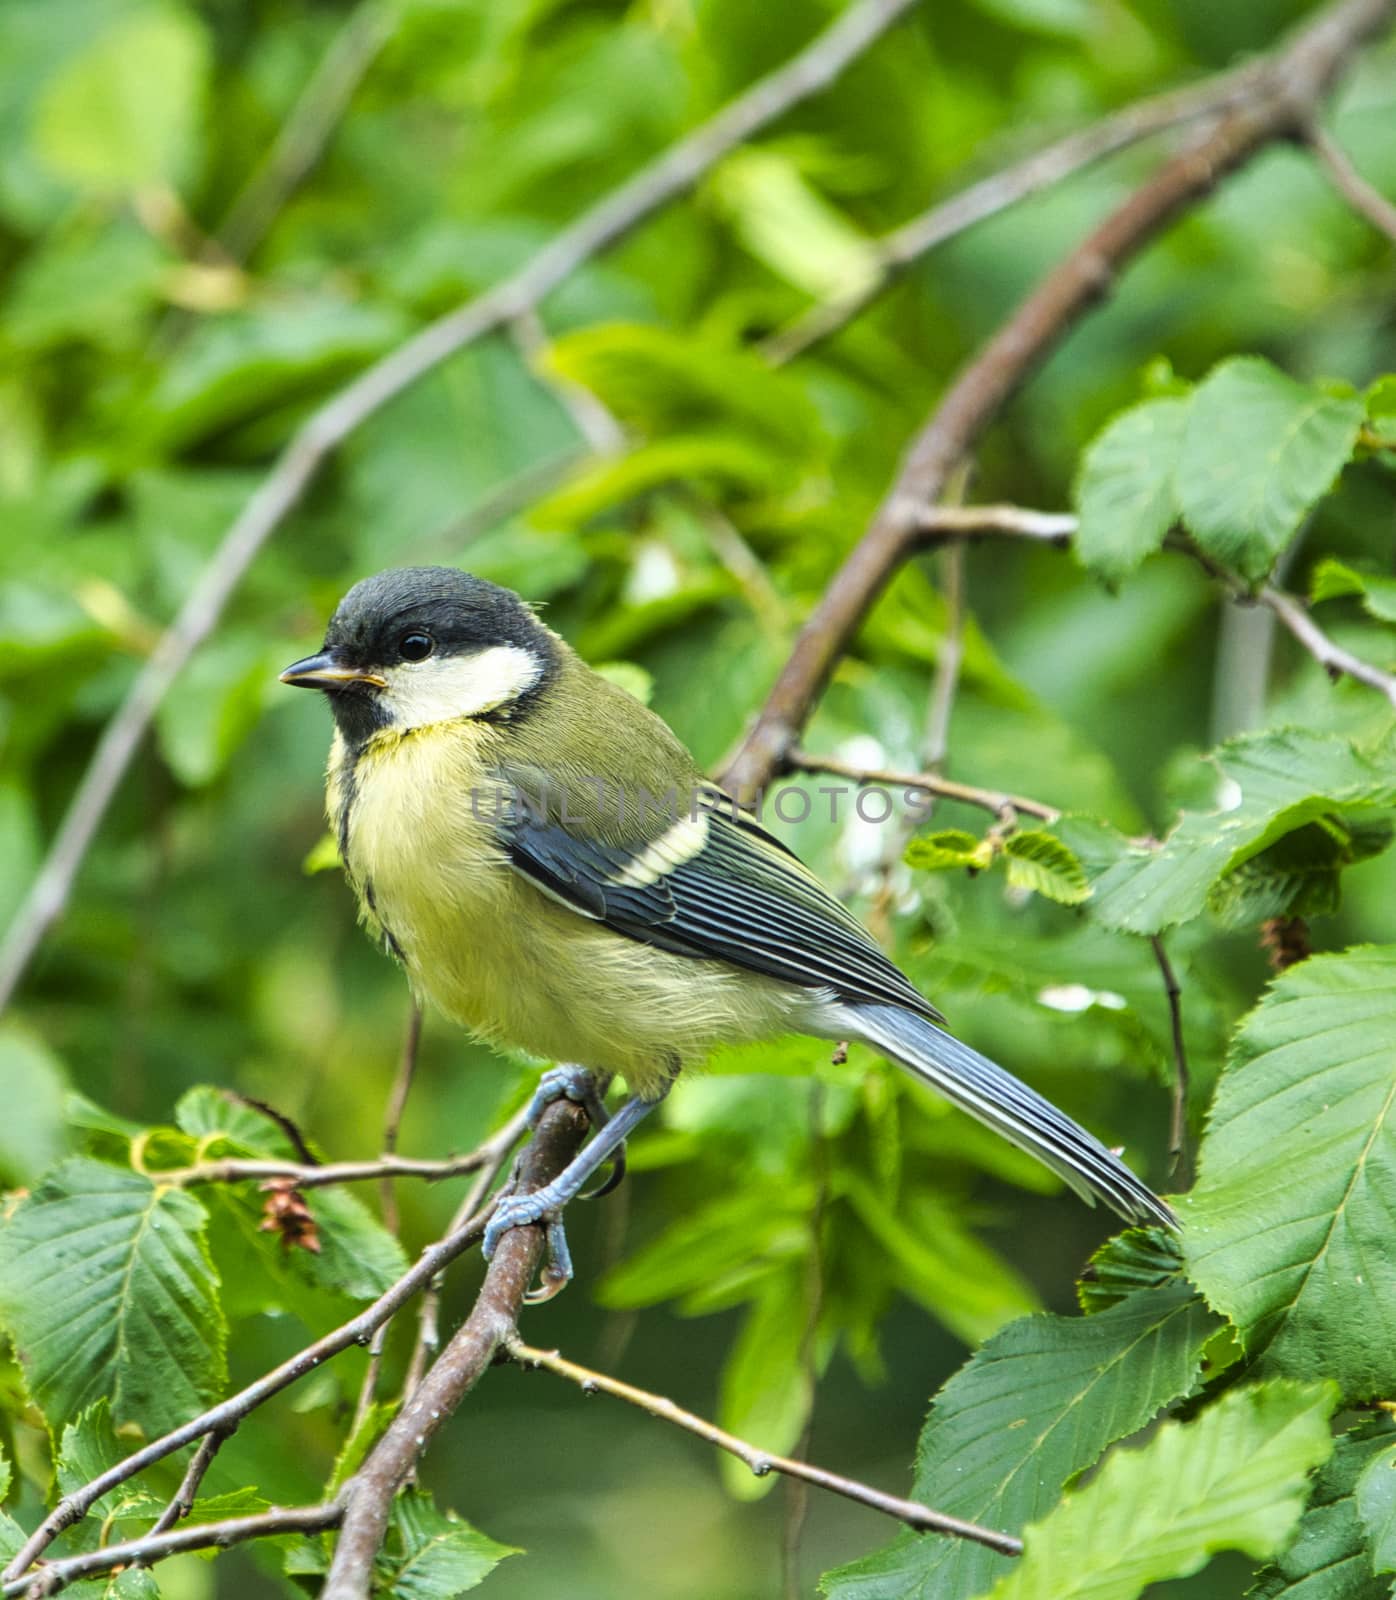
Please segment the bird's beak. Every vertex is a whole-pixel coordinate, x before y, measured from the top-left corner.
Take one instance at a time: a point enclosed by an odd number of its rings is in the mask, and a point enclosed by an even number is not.
[[[333,690],[359,683],[380,688],[386,686],[386,680],[377,674],[345,664],[333,651],[325,651],[292,664],[279,675],[279,681],[285,685],[327,690]]]

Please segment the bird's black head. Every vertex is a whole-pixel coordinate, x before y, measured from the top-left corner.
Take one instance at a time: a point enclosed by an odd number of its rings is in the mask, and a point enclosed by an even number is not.
[[[285,669],[281,682],[326,691],[340,732],[354,746],[383,729],[404,730],[465,718],[519,716],[543,692],[556,669],[556,643],[517,594],[450,567],[393,568],[362,581],[346,594],[329,622],[322,651]]]

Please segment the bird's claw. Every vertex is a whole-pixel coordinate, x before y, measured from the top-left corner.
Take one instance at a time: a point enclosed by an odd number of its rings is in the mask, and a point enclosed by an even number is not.
[[[482,1243],[484,1260],[491,1260],[502,1237],[513,1228],[543,1223],[546,1228],[547,1258],[541,1274],[539,1287],[525,1296],[530,1303],[549,1299],[565,1287],[573,1275],[572,1260],[558,1206],[558,1199],[547,1186],[530,1194],[518,1196],[507,1195],[500,1199],[486,1228]]]

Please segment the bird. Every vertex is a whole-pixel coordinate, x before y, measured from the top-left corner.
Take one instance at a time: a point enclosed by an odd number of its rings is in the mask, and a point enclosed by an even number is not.
[[[625,689],[596,672],[514,592],[452,567],[402,567],[365,578],[348,591],[331,616],[320,651],[285,668],[280,682],[323,692],[335,723],[325,789],[328,818],[365,927],[404,968],[414,993],[486,1043],[558,1063],[541,1080],[531,1113],[561,1095],[588,1106],[593,1136],[558,1179],[531,1194],[500,1199],[484,1238],[487,1257],[510,1226],[544,1223],[558,1274],[571,1274],[559,1215],[685,1071],[698,1068],[717,1047],[797,1033],[824,1040],[863,1042],[1045,1164],[1091,1205],[1098,1198],[1129,1222],[1175,1227],[1174,1213],[1110,1149],[1036,1092],[958,1038],[860,922],[794,854],[705,776],[669,726]],[[594,1084],[623,1076],[630,1097],[608,1118]]]

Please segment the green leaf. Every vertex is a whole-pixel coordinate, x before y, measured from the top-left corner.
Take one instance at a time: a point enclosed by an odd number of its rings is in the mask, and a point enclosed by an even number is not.
[[[5,1115],[0,1120],[0,1184],[33,1184],[64,1151],[68,1143],[65,1121],[66,1074],[61,1063],[36,1034],[12,1021],[0,1027],[0,1080],[5,1092]]]
[[[110,1403],[104,1397],[63,1429],[56,1462],[56,1475],[60,1494],[67,1496],[123,1460],[133,1447],[133,1442],[119,1440],[112,1423]],[[165,1503],[135,1479],[111,1490],[94,1503],[88,1519],[78,1531],[84,1549],[96,1546],[102,1529],[122,1525],[118,1537],[132,1537],[139,1529],[125,1525],[151,1522],[160,1515]]]
[[[1327,1420],[1337,1398],[1331,1386],[1278,1382],[1229,1392],[1187,1425],[1167,1421],[1142,1449],[1116,1451],[1086,1487],[1067,1496],[1047,1518],[1025,1531],[1025,1551],[1020,1563],[989,1592],[991,1600],[1135,1600],[1149,1584],[1194,1573],[1219,1549],[1238,1549],[1259,1560],[1275,1555],[1299,1520],[1306,1499],[1308,1475],[1333,1449]]]
[[[1083,865],[1070,848],[1051,834],[1038,830],[1024,830],[1009,835],[1002,843],[1008,881],[1011,886],[1029,890],[1063,905],[1075,905],[1086,899],[1091,891]]]
[[[1183,1268],[1183,1257],[1176,1235],[1159,1226],[1130,1228],[1108,1240],[1092,1257],[1077,1287],[1078,1302],[1087,1314],[1107,1309],[1138,1290],[1162,1287],[1179,1276]]]
[[[119,1423],[135,1423],[153,1437],[197,1413],[217,1397],[225,1381],[226,1326],[217,1293],[218,1281],[204,1243],[205,1211],[191,1195],[155,1185],[143,1177],[81,1157],[60,1164],[19,1206],[0,1232],[0,1316],[15,1340],[32,1394],[54,1427],[106,1396]]]
[[[188,787],[202,787],[219,777],[256,724],[276,685],[273,656],[263,635],[225,631],[197,652],[163,699],[156,715],[156,730],[161,753],[178,780]]]
[[[1017,1321],[987,1342],[937,1395],[920,1439],[912,1498],[983,1525],[1014,1533],[1052,1507],[1066,1482],[1092,1465],[1109,1444],[1140,1429],[1165,1406],[1191,1391],[1197,1379],[1204,1345],[1217,1323],[1189,1287],[1176,1283],[1137,1294],[1090,1318],[1043,1315]],[[823,1589],[834,1600],[963,1600],[981,1594],[1010,1559],[962,1541],[925,1539],[902,1533],[885,1550],[826,1575]]]
[[[140,7],[108,25],[48,83],[36,110],[35,137],[38,154],[54,173],[76,184],[101,190],[127,190],[179,180],[198,144],[208,64],[207,40],[202,25],[181,6],[154,4]]]
[[[1290,1543],[1272,1566],[1261,1572],[1246,1600],[1390,1600],[1391,1583],[1374,1575],[1373,1559],[1361,1510],[1361,1485],[1368,1474],[1387,1458],[1393,1436],[1393,1423],[1385,1417],[1338,1438],[1331,1457],[1315,1474],[1307,1508]]]
[[[299,1264],[322,1286],[357,1299],[371,1299],[383,1293],[408,1267],[400,1243],[348,1188],[329,1186],[308,1190],[305,1198],[317,1225],[321,1249],[318,1254],[298,1253]],[[176,1117],[182,1130],[199,1138],[207,1156],[211,1148],[242,1156],[272,1158],[298,1156],[286,1132],[267,1113],[207,1085],[188,1091],[177,1106]]]
[[[1228,808],[1208,813],[1187,812],[1158,850],[1134,849],[1097,879],[1091,911],[1106,926],[1141,934],[1154,934],[1201,913],[1215,884],[1226,875],[1303,826],[1336,815],[1351,833],[1355,822],[1396,805],[1396,764],[1388,745],[1369,756],[1343,738],[1297,730],[1279,730],[1232,739],[1214,754]]]
[[[1369,423],[1377,433],[1396,442],[1396,374],[1389,374],[1375,380],[1369,387],[1363,397]]]
[[[1348,1400],[1396,1392],[1396,1343],[1390,1335],[1394,1286],[1389,1252],[1396,1197],[1396,1085],[1390,1066],[1396,1046],[1396,947],[1373,947],[1309,959],[1283,974],[1241,1028],[1217,1092],[1201,1150],[1198,1186],[1180,1202],[1189,1272],[1212,1305],[1235,1322],[1246,1350],[1266,1373],[1335,1377]]]
[[[594,459],[584,463],[565,485],[535,506],[531,514],[536,523],[549,527],[574,528],[656,490],[683,482],[745,497],[766,494],[780,487],[785,476],[785,463],[760,443],[729,432],[709,431],[642,444],[620,456]]]
[[[878,282],[881,270],[877,247],[815,189],[788,155],[773,150],[747,148],[726,157],[709,181],[709,188],[746,250],[779,276],[819,300],[857,294]]]
[[[992,846],[989,842],[963,830],[950,829],[917,836],[908,842],[904,858],[909,866],[922,870],[945,870],[963,868],[982,870],[992,865],[993,855]]]
[[[1396,1572],[1396,1443],[1391,1443],[1392,1424],[1388,1417],[1382,1426],[1380,1452],[1365,1464],[1356,1485],[1356,1505],[1363,1529],[1371,1546],[1372,1567],[1376,1573]]]
[[[885,1201],[873,1186],[851,1171],[840,1175],[838,1186],[879,1251],[885,1254],[897,1286],[966,1343],[976,1344],[998,1332],[1009,1319],[1037,1310],[1037,1301],[1027,1282],[956,1217],[953,1207],[930,1197],[914,1199],[897,1207]]]
[[[428,1495],[414,1490],[400,1496],[394,1503],[387,1543],[375,1566],[375,1590],[396,1600],[449,1600],[478,1586],[505,1557],[518,1553],[517,1549],[494,1541],[453,1515],[439,1512]]]
[[[20,1551],[26,1540],[26,1532],[6,1513],[0,1511],[0,1563],[7,1563]],[[0,1502],[8,1495],[12,1476],[10,1464],[4,1454],[0,1452]]]
[[[1011,25],[1033,32],[1064,37],[1082,37],[1090,31],[1095,21],[1095,13],[1087,0],[973,0],[978,9]]]
[[[1370,615],[1382,621],[1396,623],[1396,578],[1386,573],[1362,569],[1329,556],[1318,563],[1311,577],[1310,594],[1314,603],[1341,596],[1358,595]]]
[[[721,1427],[773,1454],[788,1454],[798,1440],[808,1418],[813,1397],[813,1382],[805,1352],[810,1306],[807,1276],[801,1263],[766,1277],[728,1354],[722,1375],[719,1420]],[[723,1453],[721,1472],[729,1491],[742,1500],[760,1499],[776,1485],[774,1475],[756,1476],[745,1463]]]
[[[355,1299],[372,1300],[387,1290],[407,1269],[407,1260],[400,1243],[357,1197],[342,1187],[322,1187],[309,1192],[308,1204],[318,1226],[321,1251],[308,1259],[311,1273],[321,1283]]]
[[[800,381],[793,374],[774,371],[752,351],[723,345],[714,339],[643,324],[612,323],[591,326],[558,339],[549,349],[547,360],[554,372],[593,391],[623,423],[655,439],[671,439],[677,444],[685,434],[718,431],[747,442],[748,449],[802,457],[815,448],[822,434],[818,416]]]
[[[1080,562],[1108,583],[1117,584],[1160,546],[1179,513],[1173,484],[1189,408],[1189,399],[1172,397],[1148,400],[1116,416],[1084,451],[1073,491],[1079,522],[1073,547]]]
[[[1358,399],[1336,397],[1296,382],[1259,357],[1237,357],[1215,367],[1193,394],[1175,480],[1178,502],[1189,531],[1206,552],[1252,581],[1262,580],[1321,496],[1331,487],[1352,454],[1365,411]]]

